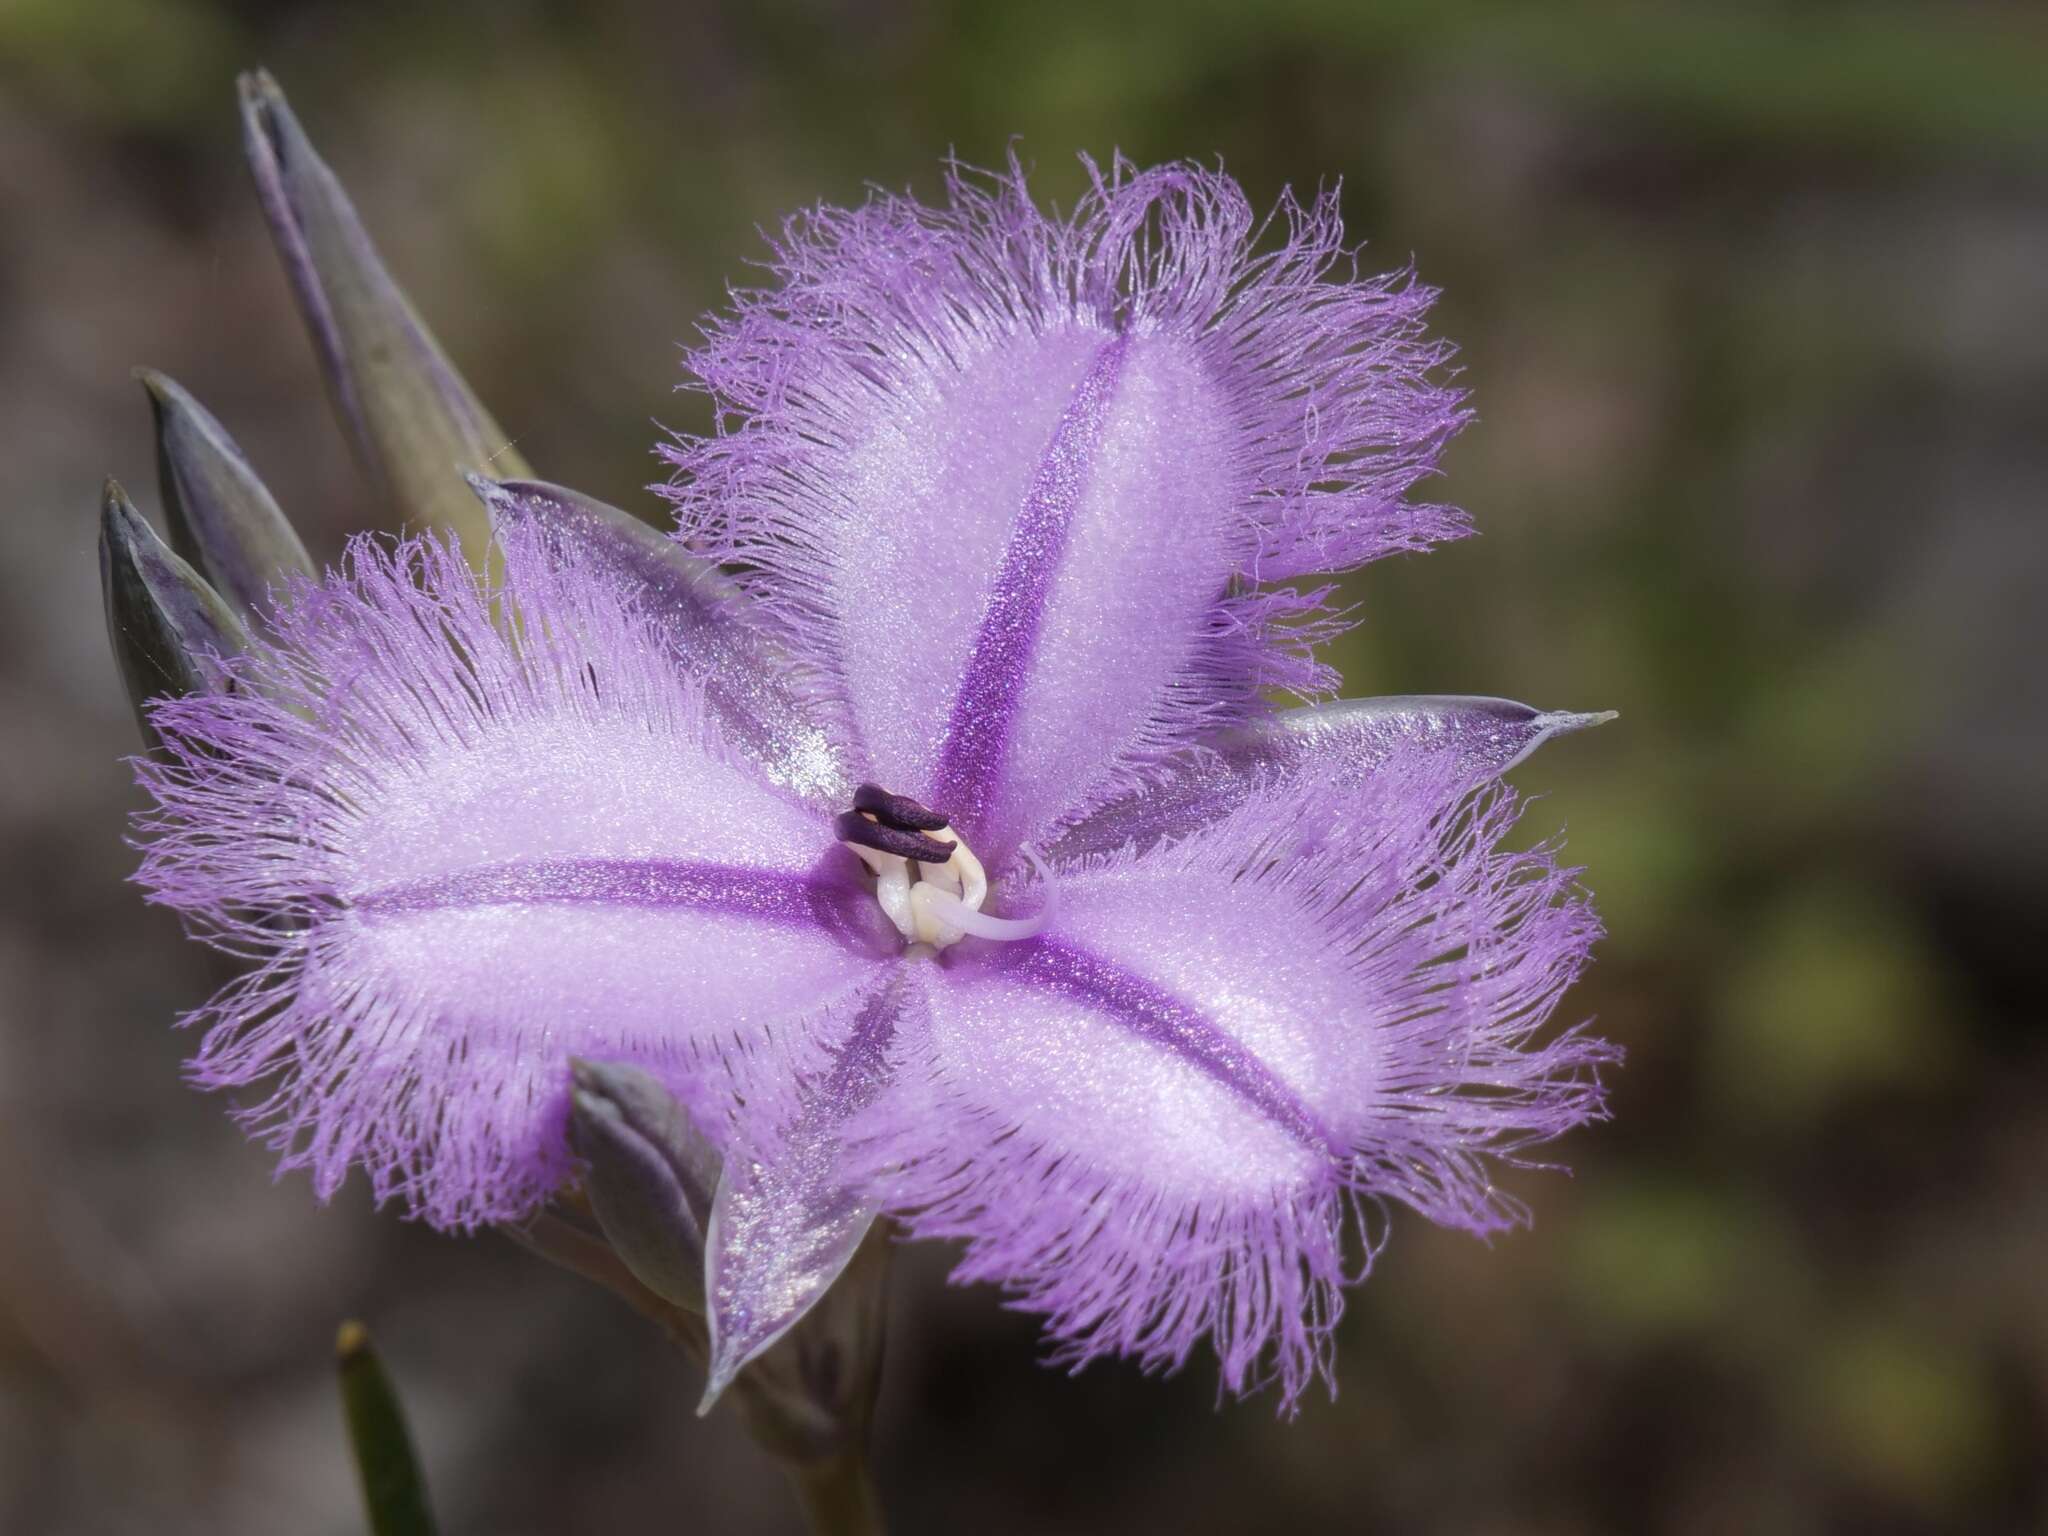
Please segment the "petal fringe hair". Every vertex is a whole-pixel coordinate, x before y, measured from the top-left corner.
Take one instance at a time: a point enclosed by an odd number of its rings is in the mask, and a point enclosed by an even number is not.
[[[913,397],[1007,339],[1070,327],[1169,338],[1187,347],[1232,417],[1238,525],[1232,590],[1218,595],[1203,644],[1145,736],[1153,753],[1256,712],[1261,688],[1324,693],[1338,680],[1311,650],[1343,626],[1319,577],[1466,534],[1467,520],[1456,508],[1404,500],[1470,415],[1444,377],[1453,348],[1424,334],[1435,292],[1406,271],[1360,279],[1356,248],[1345,245],[1334,188],[1303,204],[1291,193],[1262,221],[1228,175],[1186,162],[1141,171],[1119,155],[1106,170],[1083,156],[1092,185],[1069,219],[1039,209],[1015,156],[1000,173],[947,163],[944,208],[879,191],[857,209],[821,206],[786,222],[768,263],[773,285],[734,291],[730,316],[711,323],[686,362],[717,409],[716,433],[662,448],[677,474],[661,491],[676,505],[680,537],[698,553],[740,566],[767,614],[831,696],[842,644],[831,594],[835,561],[843,558],[847,468],[877,401]]]
[[[854,1157],[879,1197],[917,1236],[967,1241],[955,1279],[1004,1285],[1022,1308],[1046,1314],[1057,1361],[1077,1368],[1101,1356],[1131,1355],[1149,1369],[1177,1370],[1200,1339],[1210,1336],[1228,1392],[1277,1384],[1285,1412],[1318,1374],[1329,1382],[1330,1332],[1342,1311],[1342,1288],[1362,1278],[1378,1248],[1367,1217],[1395,1201],[1481,1237],[1528,1221],[1527,1207],[1495,1185],[1498,1165],[1526,1165],[1529,1148],[1607,1114],[1599,1071],[1621,1054],[1579,1025],[1540,1039],[1554,1005],[1582,968],[1601,928],[1555,842],[1521,853],[1498,848],[1519,814],[1515,796],[1503,786],[1445,800],[1441,773],[1387,773],[1348,806],[1308,788],[1289,805],[1249,806],[1208,830],[1137,860],[1150,872],[1194,890],[1238,886],[1304,925],[1314,947],[1348,975],[1358,1005],[1350,1017],[1299,1021],[1328,1040],[1334,1065],[1327,1082],[1296,1084],[1333,1134],[1340,1154],[1304,1183],[1277,1180],[1261,1199],[1190,1195],[1150,1167],[1106,1167],[1031,1133],[1014,1106],[962,1090],[914,1034],[904,1045],[896,1090],[861,1121]],[[1088,860],[1088,871],[1109,874],[1134,867],[1131,852]]]

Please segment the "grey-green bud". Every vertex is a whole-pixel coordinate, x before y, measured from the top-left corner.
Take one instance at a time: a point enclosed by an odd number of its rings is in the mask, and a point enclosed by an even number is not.
[[[718,1154],[693,1126],[684,1110],[651,1075],[636,1067],[579,1060],[572,1062],[571,1142],[587,1166],[584,1185],[592,1210],[609,1243],[640,1282],[669,1302],[701,1314],[705,1305],[704,1238],[720,1167]]]
[[[99,552],[104,604],[113,652],[147,742],[157,743],[143,706],[154,697],[210,691],[221,682],[212,660],[237,655],[247,644],[247,634],[232,610],[195,569],[164,543],[115,481],[108,480],[104,491]]]
[[[461,377],[384,265],[338,179],[316,153],[273,78],[261,70],[240,78],[246,154],[272,235],[320,358],[332,401],[372,482],[407,520],[457,532],[474,563],[488,547],[489,524],[462,477],[471,472],[525,477],[531,471]]]
[[[301,541],[251,465],[219,421],[174,380],[153,370],[138,367],[134,374],[150,396],[155,420],[163,508],[173,548],[207,577],[216,590],[245,615],[264,612],[269,592],[291,574],[314,575],[314,568]]]

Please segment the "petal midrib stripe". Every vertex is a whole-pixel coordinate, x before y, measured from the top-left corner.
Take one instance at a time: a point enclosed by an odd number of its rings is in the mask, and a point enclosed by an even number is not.
[[[696,911],[773,922],[848,930],[861,910],[862,893],[845,882],[809,875],[689,860],[573,856],[500,862],[373,888],[348,898],[349,909],[368,916],[397,916],[452,909],[527,904],[583,905]]]
[[[1205,1012],[1113,961],[1078,946],[1050,939],[1026,946],[1016,962],[1021,977],[1102,1012],[1134,1034],[1160,1047],[1225,1087],[1338,1168],[1348,1159],[1342,1142],[1304,1100],[1262,1058]]]
[[[1039,641],[1045,611],[1074,518],[1087,491],[1129,343],[1129,333],[1119,333],[1099,347],[1073,392],[1039,459],[990,586],[972,649],[950,712],[936,770],[933,803],[945,808],[957,823],[971,827],[982,821],[1001,776],[1012,731]]]

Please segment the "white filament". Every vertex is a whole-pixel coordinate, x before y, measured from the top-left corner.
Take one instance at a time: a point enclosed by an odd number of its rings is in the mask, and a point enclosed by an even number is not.
[[[1001,942],[1012,942],[1034,936],[1042,930],[1054,907],[1051,873],[1033,850],[1023,852],[1045,887],[1046,901],[1036,914],[1018,920],[983,914],[980,909],[989,892],[985,869],[955,828],[947,828],[942,835],[953,841],[953,852],[944,864],[925,863],[857,844],[847,844],[876,875],[876,896],[886,915],[905,939],[941,950],[970,935]]]

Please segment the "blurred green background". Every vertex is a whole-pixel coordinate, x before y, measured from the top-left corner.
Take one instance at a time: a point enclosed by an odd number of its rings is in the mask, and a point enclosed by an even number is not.
[[[652,514],[656,425],[700,426],[701,402],[676,393],[677,346],[762,250],[756,228],[873,182],[934,191],[940,154],[993,162],[1015,138],[1051,198],[1080,188],[1073,150],[1223,159],[1256,201],[1341,176],[1348,222],[1381,267],[1417,260],[1481,417],[1452,450],[1444,494],[1473,511],[1482,537],[1356,579],[1364,623],[1341,653],[1351,692],[1490,692],[1623,718],[1547,749],[1516,775],[1588,868],[1611,934],[1570,1006],[1628,1046],[1612,1123],[1562,1147],[1575,1176],[1518,1175],[1538,1224],[1487,1248],[1406,1217],[1341,1325],[1341,1396],[1276,1424],[1269,1401],[1217,1408],[1207,1359],[1165,1384],[1111,1364],[1071,1381],[1035,1366],[1035,1325],[943,1280],[943,1253],[906,1256],[876,1455],[901,1531],[1887,1532],[2048,1530],[2048,795],[2048,618],[2048,17],[2036,6],[1947,4],[1083,4],[259,4],[246,0],[0,0],[0,868],[0,1530],[27,1533],[328,1533],[359,1531],[327,1362],[336,1320],[367,1316],[412,1403],[449,1532],[792,1531],[795,1507],[730,1419],[693,1420],[694,1382],[615,1304],[490,1239],[457,1242],[370,1212],[359,1189],[323,1211],[177,1077],[186,1043],[165,1026],[225,973],[123,884],[131,722],[105,649],[92,551],[101,476],[153,498],[153,450],[135,362],[171,372],[224,418],[322,557],[385,514],[360,493],[239,165],[233,73],[269,65],[457,361],[539,471]]]

